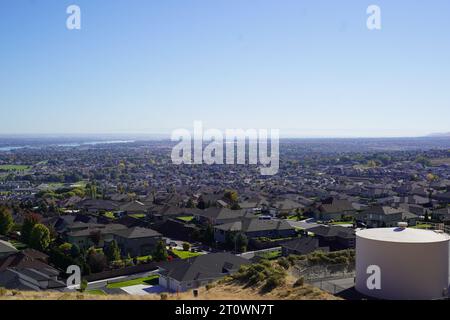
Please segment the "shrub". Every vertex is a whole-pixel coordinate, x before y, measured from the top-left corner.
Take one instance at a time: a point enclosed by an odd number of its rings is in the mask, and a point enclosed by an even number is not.
[[[87,280],[83,279],[81,282],[80,287],[80,291],[83,292],[85,291],[88,285],[88,284]]]
[[[280,274],[272,274],[272,275],[268,277],[263,287],[261,288],[265,291],[270,291],[281,285],[285,283],[285,281],[284,277]]]
[[[182,246],[184,251],[189,251],[191,246],[190,245],[189,243],[185,242],[183,242]]]
[[[290,263],[288,259],[284,258],[280,258],[278,261],[278,264],[282,267],[287,270],[288,268],[289,270],[290,264]]]
[[[304,284],[304,279],[303,277],[299,277],[301,278],[297,279],[293,285],[293,287],[302,287]]]
[[[260,284],[263,284],[262,290],[269,291],[285,282],[286,272],[284,269],[271,263],[270,261],[266,260],[261,260],[257,264],[241,266],[240,270],[232,276],[234,280],[238,281],[247,285],[252,286]]]

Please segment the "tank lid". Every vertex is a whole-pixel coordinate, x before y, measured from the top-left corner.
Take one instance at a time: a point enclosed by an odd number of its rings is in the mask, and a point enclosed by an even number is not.
[[[356,232],[356,236],[361,238],[380,241],[394,242],[409,243],[431,243],[436,242],[449,241],[450,237],[448,234],[435,232],[431,230],[426,230],[411,228],[404,228],[399,227],[395,228],[380,228],[368,229],[360,230]]]

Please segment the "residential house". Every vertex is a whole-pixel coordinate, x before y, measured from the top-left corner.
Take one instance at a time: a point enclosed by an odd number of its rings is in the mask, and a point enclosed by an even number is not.
[[[244,210],[233,210],[226,208],[211,207],[204,210],[199,210],[194,213],[194,219],[199,223],[204,224],[208,224],[217,225],[227,223],[241,219],[245,217],[252,218],[256,218],[256,216],[251,213]]]
[[[397,226],[398,222],[407,222],[411,225],[415,225],[419,217],[412,213],[406,211],[402,208],[395,208],[388,206],[375,205],[367,208],[360,213],[356,217],[357,221],[365,224],[368,228],[387,227],[393,227]]]
[[[357,210],[353,206],[351,202],[345,199],[339,199],[332,197],[330,197],[318,203],[312,210],[315,219],[324,221],[335,220],[340,220],[347,216],[355,216]]]
[[[310,237],[300,237],[281,243],[282,253],[283,256],[296,255],[304,255],[318,250],[327,251],[329,250],[329,247],[320,247],[318,238]]]
[[[181,292],[197,288],[220,279],[233,273],[237,272],[242,265],[249,264],[249,260],[227,253],[212,253],[184,260],[177,260],[164,264],[160,266],[160,272],[159,285],[173,292]]]
[[[355,248],[355,240],[356,238],[354,229],[340,226],[329,226],[321,225],[319,226],[313,227],[307,230],[309,234],[312,233],[312,236],[318,239],[320,247],[329,247],[330,251],[334,251]]]
[[[119,208],[119,204],[116,202],[110,200],[96,199],[86,199],[76,204],[76,207],[79,209],[89,213],[97,213],[104,212],[117,211]]]
[[[258,238],[262,237],[271,238],[284,238],[296,236],[296,232],[294,227],[284,220],[266,220],[255,218],[243,218],[236,221],[214,226],[214,240],[221,243],[225,243],[227,238],[227,234],[234,233],[243,233],[249,238]]]
[[[449,219],[450,219],[450,207],[444,207],[446,208],[442,208],[434,210],[431,215],[433,219],[440,221],[445,221]]]
[[[139,227],[134,227],[113,231],[114,238],[117,242],[122,252],[123,253],[130,254],[132,257],[150,255],[153,251],[158,241],[161,240],[161,234],[151,229]]]
[[[26,291],[31,291],[52,290],[61,291],[66,289],[66,284],[58,279],[60,271],[47,264],[48,256],[41,252],[31,249],[26,249],[22,251],[5,257],[0,259],[0,287],[11,289]]]
[[[18,252],[18,250],[10,243],[6,241],[0,240],[0,258],[2,258]]]
[[[126,226],[119,224],[109,224],[105,225],[99,224],[94,224],[75,223],[69,228],[69,232],[66,235],[68,242],[78,245],[81,248],[86,249],[93,246],[98,247],[103,247],[115,239],[121,249],[122,255],[130,254],[132,257],[146,255],[150,254],[153,250],[155,245],[161,238],[161,234],[151,229],[139,227],[126,228]]]

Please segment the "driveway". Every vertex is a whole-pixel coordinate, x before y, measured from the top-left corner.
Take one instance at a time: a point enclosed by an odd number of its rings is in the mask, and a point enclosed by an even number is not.
[[[134,295],[140,295],[155,294],[159,294],[163,292],[167,292],[167,289],[161,286],[157,285],[149,286],[150,285],[145,285],[139,284],[141,285],[136,285],[124,287],[121,288],[121,290],[126,292],[127,294]]]
[[[293,227],[305,229],[305,230],[322,225],[317,223],[312,219],[305,219],[307,220],[298,221],[288,220],[284,220],[286,221]]]

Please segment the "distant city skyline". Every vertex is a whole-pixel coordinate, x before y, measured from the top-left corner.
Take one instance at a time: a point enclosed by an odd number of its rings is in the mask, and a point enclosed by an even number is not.
[[[113,134],[117,136],[143,134],[170,135],[171,130],[181,128],[192,129],[194,120],[200,120],[209,128],[251,128],[280,129],[280,136],[296,138],[361,137],[417,137],[450,132],[450,92],[447,87],[450,82],[450,38],[449,1],[441,0],[420,3],[406,0],[392,1],[259,0],[255,1],[224,0],[168,1],[122,0],[28,1],[5,0],[0,3],[0,112],[0,135],[81,135]],[[381,8],[382,29],[369,31],[366,26],[366,8],[373,3]],[[81,30],[67,30],[66,25],[66,7],[76,3],[81,9]]]

